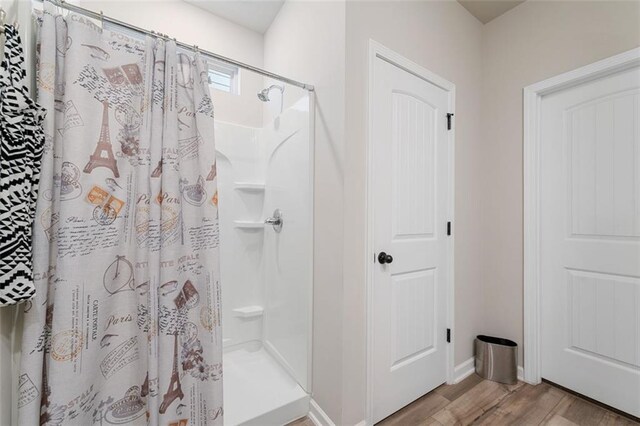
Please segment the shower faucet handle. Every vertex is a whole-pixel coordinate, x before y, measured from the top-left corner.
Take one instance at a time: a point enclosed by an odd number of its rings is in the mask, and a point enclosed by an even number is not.
[[[283,223],[283,217],[281,211],[277,209],[273,211],[273,216],[266,219],[265,219],[264,223],[270,225],[272,225],[274,230],[279,233],[282,229]]]

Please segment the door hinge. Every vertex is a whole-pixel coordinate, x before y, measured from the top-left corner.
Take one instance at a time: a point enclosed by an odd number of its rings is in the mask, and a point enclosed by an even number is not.
[[[449,222],[451,221],[447,222],[447,235],[450,236],[451,234],[451,222]]]
[[[447,328],[446,333],[446,339],[447,343],[450,343],[451,341],[451,329],[449,328]]]
[[[455,115],[452,113],[447,113],[447,129],[450,130],[452,129],[452,117]]]

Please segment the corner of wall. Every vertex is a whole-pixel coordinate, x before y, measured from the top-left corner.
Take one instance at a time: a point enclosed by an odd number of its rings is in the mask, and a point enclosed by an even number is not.
[[[345,108],[345,0],[328,2],[285,2],[264,38],[264,68],[315,85],[315,145],[314,232],[314,299],[313,374],[312,396],[317,407],[323,407],[313,415],[318,419],[325,418],[342,425],[344,364],[343,353],[343,248],[344,240],[343,217],[344,190]]]

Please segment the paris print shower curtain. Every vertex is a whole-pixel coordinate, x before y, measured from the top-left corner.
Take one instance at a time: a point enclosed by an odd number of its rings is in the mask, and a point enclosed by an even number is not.
[[[18,401],[18,423],[27,425],[94,424],[209,425],[222,424],[222,370],[217,202],[213,110],[208,88],[206,67],[199,55],[177,50],[174,41],[151,38],[142,40],[102,29],[92,21],[76,14],[61,15],[48,3],[39,19],[37,86],[39,102],[46,108],[45,132],[46,138],[34,231],[34,271],[37,296],[26,304]]]

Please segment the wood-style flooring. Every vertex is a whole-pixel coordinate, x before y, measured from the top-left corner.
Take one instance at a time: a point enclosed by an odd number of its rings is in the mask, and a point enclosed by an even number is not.
[[[639,423],[547,383],[534,386],[521,382],[515,385],[507,385],[485,380],[474,374],[457,384],[441,386],[377,424],[379,426],[474,425],[520,425],[587,426],[640,425]],[[308,417],[289,424],[297,426],[314,426]]]

